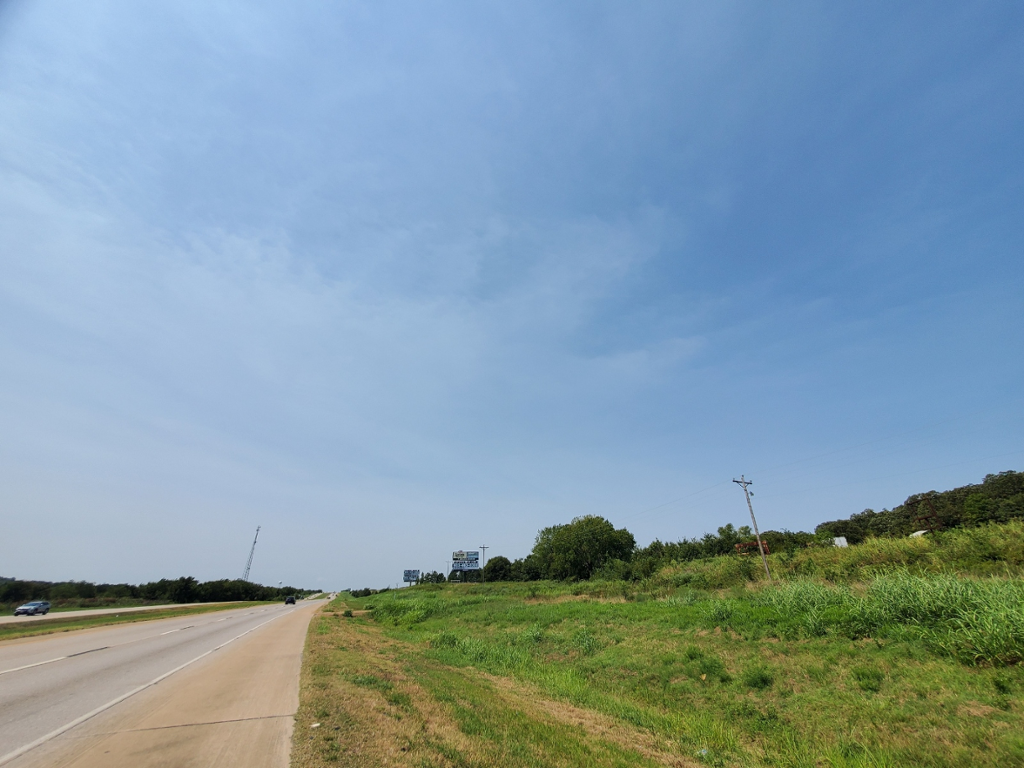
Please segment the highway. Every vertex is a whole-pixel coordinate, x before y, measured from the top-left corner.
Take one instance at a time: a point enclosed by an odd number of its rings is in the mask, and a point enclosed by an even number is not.
[[[280,605],[224,611],[0,642],[0,765],[12,768],[122,768],[164,765],[287,768],[293,719],[298,703],[298,679],[306,630],[313,613],[324,601],[301,602],[296,606]]]
[[[51,611],[47,614],[42,616],[16,616],[12,615],[0,616],[0,624],[28,622],[43,622],[54,619],[67,619],[88,616],[131,613],[161,610],[176,608],[196,607],[196,603],[190,604],[172,604],[145,606],[138,606],[115,608],[71,610],[65,611]],[[204,603],[203,605],[224,605],[228,603]]]

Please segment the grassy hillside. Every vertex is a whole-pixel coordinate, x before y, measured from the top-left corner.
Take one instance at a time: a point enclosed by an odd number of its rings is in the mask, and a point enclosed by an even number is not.
[[[815,531],[828,533],[833,536],[845,536],[853,543],[859,543],[870,537],[905,537],[914,531],[924,529],[966,527],[988,523],[1002,523],[1024,517],[1024,473],[1011,471],[987,475],[980,484],[972,484],[941,492],[932,491],[913,495],[891,510],[874,511],[869,509],[845,519],[821,523]]]
[[[872,542],[845,550],[813,549],[771,557],[779,583],[766,585],[754,559],[736,556],[669,566],[642,583],[608,582],[429,585],[355,599],[343,594],[316,620],[309,635],[294,765],[596,766],[669,765],[770,766],[999,766],[1024,764],[1024,590],[1019,523],[944,533],[932,539]]]
[[[832,547],[812,547],[773,554],[768,557],[771,572],[777,579],[813,578],[842,583],[862,581],[898,568],[914,574],[956,573],[962,575],[1016,577],[1024,576],[1024,520],[1015,520],[1005,524],[988,524],[970,528],[950,529],[914,538],[886,538],[868,539],[861,544],[844,548]],[[645,591],[683,586],[713,589],[767,580],[757,553],[745,556],[733,555],[672,563],[664,567],[639,588]]]

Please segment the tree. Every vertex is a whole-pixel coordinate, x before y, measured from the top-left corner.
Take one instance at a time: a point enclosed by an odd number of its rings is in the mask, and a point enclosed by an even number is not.
[[[538,534],[532,555],[540,565],[545,577],[556,579],[576,578],[582,580],[589,579],[606,561],[614,559],[629,561],[635,548],[635,539],[627,529],[615,529],[611,522],[599,516],[588,515],[575,518],[571,523],[542,529]]]
[[[525,558],[521,558],[512,562],[510,578],[513,581],[535,581],[543,578],[543,572],[539,560],[532,554]]]
[[[487,562],[483,569],[484,573],[484,577],[487,582],[512,581],[512,564],[508,558],[499,555],[490,558]]]
[[[172,601],[176,603],[189,603],[198,601],[197,590],[198,583],[194,577],[182,577],[176,580],[171,588],[169,596]]]

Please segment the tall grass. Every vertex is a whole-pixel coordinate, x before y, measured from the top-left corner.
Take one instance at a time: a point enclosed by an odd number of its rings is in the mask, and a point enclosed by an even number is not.
[[[774,577],[782,580],[816,578],[839,583],[864,581],[896,569],[916,574],[961,573],[982,576],[1024,577],[1024,519],[1002,524],[990,524],[971,528],[942,531],[924,537],[897,539],[870,539],[859,545],[843,548],[810,548],[790,553],[784,552],[771,555],[769,561]],[[669,564],[653,577],[652,583],[670,587],[686,586],[701,589],[718,589],[745,583],[767,581],[755,557],[730,555],[703,560]]]
[[[982,580],[949,575],[921,576],[898,572],[873,579],[861,596],[848,587],[798,581],[764,589],[751,598],[754,604],[772,608],[778,623],[801,629],[805,635],[818,636],[833,633],[854,637],[920,638],[932,647],[968,663],[1006,665],[1024,662],[1024,585],[1021,581],[991,578]]]
[[[535,619],[550,615],[551,623],[579,613],[613,623],[653,619],[709,629],[725,627],[751,637],[767,635],[788,639],[836,636],[854,639],[870,637],[923,642],[930,650],[951,656],[967,664],[1010,665],[1024,662],[1024,581],[991,577],[980,579],[949,574],[923,575],[893,570],[864,584],[854,586],[811,580],[796,580],[724,597],[686,588],[664,599],[621,601],[599,613],[578,603],[551,603],[548,611],[532,613]],[[454,595],[449,592],[397,593],[376,599],[372,612],[375,620],[391,626],[410,628],[449,616],[462,615],[505,592],[523,591],[526,586],[476,586],[473,593]],[[460,640],[442,631],[431,643],[436,648],[500,668],[517,667],[529,662],[531,650],[545,634],[543,625],[534,625],[505,641],[500,649]],[[598,648],[592,634],[586,628],[564,639],[567,650],[586,655]],[[552,598],[572,594],[567,585],[541,584],[530,586]],[[527,610],[510,608],[500,623],[515,626],[522,617],[511,614]],[[595,594],[580,595],[580,599],[593,600]]]
[[[439,587],[433,584],[372,597],[367,605],[378,622],[397,627],[437,626],[448,618],[479,611],[487,615],[486,626],[516,626],[529,621],[532,643],[505,638],[500,644],[511,650],[497,651],[451,643],[440,636],[434,648],[503,668],[525,664],[547,628],[566,620],[599,620],[616,627],[644,621],[664,622],[676,627],[729,628],[750,639],[768,635],[788,639],[834,636],[857,639],[871,637],[924,643],[931,650],[970,664],[1015,665],[1024,661],[1024,520],[942,533],[929,538],[873,540],[851,548],[810,549],[790,555],[772,555],[776,584],[767,585],[753,558],[728,556],[668,567],[648,582],[609,581],[505,583]],[[586,656],[599,648],[590,629],[571,636],[553,632],[548,639],[566,653]],[[491,616],[487,607],[506,597],[507,615]],[[728,595],[715,595],[712,590],[731,587]]]

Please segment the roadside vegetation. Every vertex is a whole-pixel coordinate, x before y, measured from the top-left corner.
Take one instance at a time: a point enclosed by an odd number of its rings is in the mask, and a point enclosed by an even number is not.
[[[52,617],[39,617],[27,621],[0,624],[0,641],[86,629],[109,625],[140,622],[173,617],[268,605],[263,601],[249,601],[218,604],[196,604],[116,614],[84,615],[65,614]]]
[[[616,595],[597,584],[459,585],[415,588],[360,600],[338,599],[315,622],[309,636],[294,765],[526,766],[559,765],[880,766],[999,766],[1024,764],[1020,603],[978,607],[978,598],[994,593],[1000,601],[1019,595],[1020,582],[997,586],[962,578],[895,575],[874,580],[860,596],[837,587],[810,582],[712,592],[684,589]],[[951,592],[960,595],[952,611],[939,596]],[[992,635],[978,629],[978,623],[994,628]]]
[[[768,584],[758,557],[735,554],[664,562],[646,578],[616,578],[605,562],[588,580],[431,584],[355,597],[343,592],[310,626],[293,765],[524,766],[714,765],[719,766],[1024,766],[1024,520],[1010,522],[963,526],[916,538],[871,538],[848,548],[816,546],[776,550],[768,557],[775,582]]]
[[[933,547],[912,533],[945,539],[950,533],[990,528],[993,523],[1024,523],[1024,473],[1009,471],[985,476],[983,482],[939,493],[932,491],[914,495],[893,509],[878,512],[868,509],[847,519],[818,524],[814,532],[768,531],[761,536],[784,575],[795,573],[833,578],[842,577],[844,569],[858,578],[873,559],[883,566],[905,565],[920,569],[951,567],[939,562],[928,563]],[[482,571],[422,574],[420,583],[462,583],[551,580],[580,581],[593,579],[641,582],[664,576],[666,568],[684,574],[698,587],[709,588],[761,578],[755,573],[761,566],[748,557],[736,557],[739,551],[754,554],[758,547],[751,527],[727,524],[698,538],[669,542],[656,541],[638,548],[631,533],[598,516],[588,515],[540,530],[531,553],[514,561],[500,555],[491,556]],[[969,537],[945,541],[943,552],[958,558],[958,567],[984,571],[987,558],[992,571],[1002,573],[1006,559],[989,553],[1007,551],[1011,562],[1020,562],[1012,553],[1020,549],[1018,527],[1005,529],[1015,539],[1001,543],[982,530],[984,544]],[[843,537],[850,543],[867,545],[855,550],[833,546],[836,537]],[[369,596],[375,589],[347,590],[354,596]],[[952,548],[951,541],[962,541],[967,549]]]
[[[51,603],[53,612],[93,608],[115,608],[175,603],[180,604],[237,601],[275,601],[289,595],[304,596],[315,593],[320,590],[297,589],[292,587],[270,587],[241,580],[219,580],[199,582],[193,577],[166,579],[139,585],[127,584],[95,584],[83,581],[58,582],[30,581],[0,576],[0,609],[9,614],[20,604],[34,600],[44,600]]]

